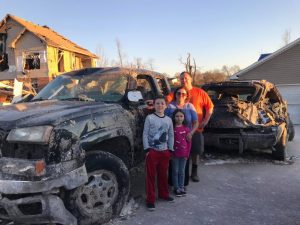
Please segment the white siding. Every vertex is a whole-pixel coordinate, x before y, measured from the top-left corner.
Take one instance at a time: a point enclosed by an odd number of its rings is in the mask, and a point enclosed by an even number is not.
[[[290,114],[291,119],[294,124],[300,124],[300,84],[287,84],[283,85],[277,85],[277,87],[285,100],[287,101],[288,105],[288,110]]]
[[[272,58],[255,67],[250,70],[239,75],[239,80],[257,80],[264,79],[269,81],[275,84],[287,84],[300,83],[300,43]]]

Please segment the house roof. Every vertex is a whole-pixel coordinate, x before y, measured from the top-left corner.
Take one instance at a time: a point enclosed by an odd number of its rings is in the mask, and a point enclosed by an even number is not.
[[[231,79],[236,79],[236,77],[240,77],[242,76],[249,71],[272,59],[281,54],[284,52],[285,52],[297,45],[300,44],[300,38],[299,38],[294,41],[272,53],[258,61],[254,63],[242,70],[234,74],[233,74]]]
[[[21,25],[25,27],[24,28],[32,33],[49,45],[55,47],[59,48],[73,52],[92,57],[93,58],[98,58],[98,56],[97,56],[86,49],[83,48],[54,31],[47,26],[40,26],[31,22],[25,20],[16,16],[9,14],[7,14],[5,18],[0,22],[0,27],[2,27],[6,22],[8,18],[10,18],[14,20]]]
[[[264,54],[261,54],[258,60],[259,61],[270,55],[272,53],[268,53]]]

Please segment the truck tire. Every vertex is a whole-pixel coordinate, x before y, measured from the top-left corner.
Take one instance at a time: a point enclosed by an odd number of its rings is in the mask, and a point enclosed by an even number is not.
[[[129,194],[130,184],[129,172],[126,166],[121,159],[110,153],[101,151],[99,152],[88,152],[86,159],[86,167],[89,177],[87,183],[71,191],[68,197],[68,207],[73,214],[77,219],[79,225],[84,225],[101,224],[106,222],[118,215],[126,202]]]
[[[272,151],[272,155],[274,159],[282,161],[285,161],[287,156],[287,141],[288,137],[287,133],[287,129],[284,129],[284,130],[280,138],[280,139],[276,145],[274,146],[274,150]]]
[[[295,129],[293,124],[291,120],[290,119],[289,117],[289,123],[288,128],[289,126],[288,130],[289,136],[288,140],[291,141],[294,139],[295,133]]]

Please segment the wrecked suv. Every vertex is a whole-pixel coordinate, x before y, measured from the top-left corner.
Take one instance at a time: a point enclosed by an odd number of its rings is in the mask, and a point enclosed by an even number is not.
[[[144,70],[117,68],[89,68],[60,75],[43,89],[29,102],[12,105],[0,108],[0,148],[1,152],[0,163],[0,219],[7,221],[13,221],[17,224],[31,224],[52,223],[72,225],[79,224],[100,224],[119,214],[129,194],[130,182],[128,170],[143,161],[144,155],[142,148],[142,134],[144,119],[151,109],[145,102],[151,102],[156,95],[166,95],[170,92],[170,88],[165,77],[157,73]]]
[[[238,149],[240,154],[246,149],[271,149],[273,157],[278,160],[285,160],[286,156],[287,141],[293,139],[294,135],[294,129],[288,114],[287,104],[282,98],[277,88],[271,83],[264,80],[259,81],[228,81],[217,83],[204,84],[203,88],[211,98],[214,104],[214,111],[210,120],[205,129],[205,145],[212,146],[224,149]]]

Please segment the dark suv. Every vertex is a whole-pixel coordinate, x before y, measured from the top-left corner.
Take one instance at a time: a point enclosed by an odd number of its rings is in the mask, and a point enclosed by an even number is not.
[[[217,83],[204,84],[203,88],[211,98],[214,104],[214,111],[210,120],[205,129],[205,144],[225,149],[238,149],[241,154],[246,149],[271,149],[275,159],[282,160],[286,160],[286,153],[287,141],[293,139],[294,135],[294,130],[293,125],[289,118],[287,104],[283,99],[278,90],[273,84],[264,80],[258,81],[228,81]]]
[[[72,225],[77,224],[99,224],[109,220],[120,212],[129,194],[130,182],[128,170],[142,161],[144,157],[142,147],[142,133],[144,118],[152,109],[146,103],[152,100],[157,95],[166,95],[171,91],[166,79],[163,75],[151,71],[120,68],[90,68],[67,73],[59,76],[49,84],[36,96],[29,102],[12,105],[0,108],[0,218],[4,220],[30,224],[53,223]]]

